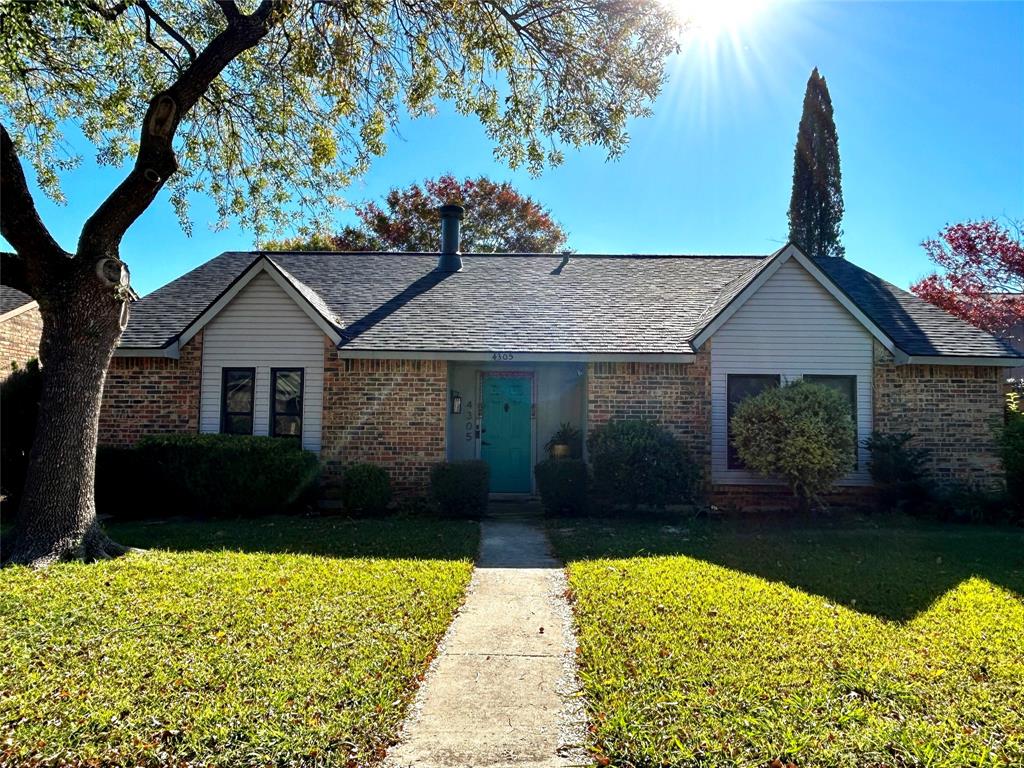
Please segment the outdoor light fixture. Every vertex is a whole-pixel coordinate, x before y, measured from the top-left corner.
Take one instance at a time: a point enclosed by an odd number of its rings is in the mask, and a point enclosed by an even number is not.
[[[451,394],[451,414],[460,414],[462,409],[462,397],[458,392],[453,390]]]

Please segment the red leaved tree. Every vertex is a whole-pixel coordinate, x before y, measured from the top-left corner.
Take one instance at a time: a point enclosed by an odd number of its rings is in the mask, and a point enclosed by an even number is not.
[[[1004,335],[1024,322],[1024,247],[1019,224],[1004,226],[993,218],[945,226],[937,238],[927,240],[922,243],[929,257],[944,272],[930,275],[910,287],[913,293],[965,321],[998,335]]]
[[[407,251],[433,252],[439,247],[440,228],[438,207],[450,203],[463,204],[467,210],[461,233],[461,250],[465,252],[501,253],[550,253],[563,250],[568,236],[548,210],[532,198],[522,194],[507,182],[496,182],[483,176],[460,181],[450,173],[402,188],[391,188],[382,205],[372,201],[356,208],[359,226],[347,226],[336,234],[319,233],[265,243],[268,250]]]

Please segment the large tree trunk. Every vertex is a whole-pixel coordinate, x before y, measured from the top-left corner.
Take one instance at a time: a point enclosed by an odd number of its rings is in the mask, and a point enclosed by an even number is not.
[[[43,385],[35,438],[30,454],[29,467],[8,562],[38,567],[68,559],[96,560],[124,553],[126,549],[112,542],[97,524],[94,494],[95,459],[102,388],[110,358],[121,331],[122,301],[90,269],[88,274],[78,274],[41,302],[43,328],[40,349]],[[95,264],[97,259],[85,258],[82,264]]]

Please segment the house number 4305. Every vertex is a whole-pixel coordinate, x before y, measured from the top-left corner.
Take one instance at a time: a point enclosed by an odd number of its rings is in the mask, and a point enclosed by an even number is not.
[[[514,353],[508,352],[496,352],[492,354],[492,361],[509,361],[514,360]]]

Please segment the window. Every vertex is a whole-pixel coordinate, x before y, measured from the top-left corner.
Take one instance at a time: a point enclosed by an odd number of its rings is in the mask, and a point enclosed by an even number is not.
[[[821,385],[834,389],[845,397],[850,406],[854,427],[855,445],[859,445],[857,430],[857,389],[856,376],[850,375],[808,375],[803,376],[804,381]]]
[[[271,435],[277,437],[288,437],[301,438],[302,430],[302,409],[304,369],[275,369],[271,369]]]
[[[253,431],[253,411],[255,376],[255,368],[224,368],[222,376],[221,432],[228,434],[251,435]]]
[[[731,424],[736,406],[746,398],[756,395],[769,388],[780,386],[780,374],[729,374],[727,378],[727,468],[732,469],[742,469],[746,467],[738,455],[732,441]]]

